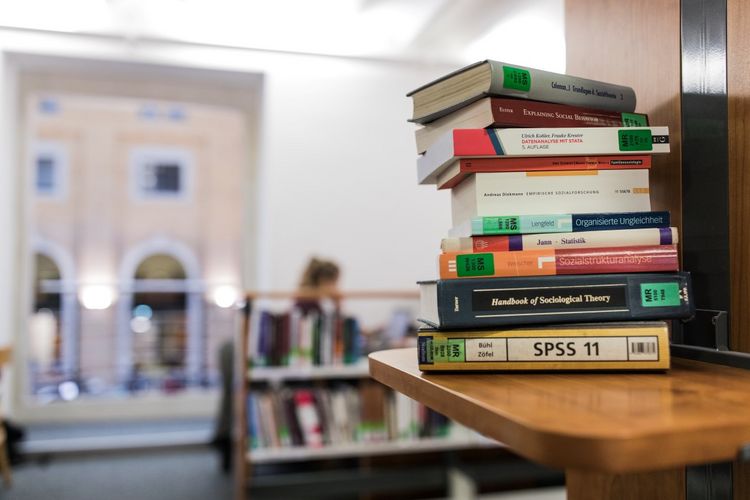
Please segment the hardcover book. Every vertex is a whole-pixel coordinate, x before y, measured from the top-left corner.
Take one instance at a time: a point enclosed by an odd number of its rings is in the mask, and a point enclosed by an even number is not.
[[[580,214],[515,215],[476,217],[455,226],[449,232],[449,237],[460,237],[490,235],[506,235],[595,231],[625,229],[660,228],[670,227],[670,215],[668,211],[646,212],[604,213]]]
[[[652,163],[650,155],[634,155],[632,156],[605,156],[583,157],[527,157],[464,158],[458,159],[449,163],[436,177],[436,182],[438,189],[444,189],[453,188],[470,175],[476,173],[550,171],[610,170],[637,169],[644,169],[651,168]]]
[[[648,119],[646,114],[619,112],[511,98],[503,98],[487,97],[479,100],[417,129],[415,135],[418,154],[422,153],[443,134],[453,129],[523,127],[637,127],[648,126]]]
[[[627,170],[592,170],[580,171],[479,173],[468,178],[451,191],[452,205],[452,220],[455,227],[477,217],[512,214],[517,215],[528,215],[562,213],[633,212],[650,211],[648,170],[643,169]]]
[[[512,325],[598,321],[658,320],[690,318],[694,313],[689,272],[663,273],[604,274],[596,275],[512,277],[508,278],[477,278],[429,281],[420,282],[420,309],[418,320],[427,326],[438,329],[478,328]]]
[[[549,248],[518,251],[514,252],[444,253],[439,256],[439,274],[441,279],[451,279],[487,277],[538,276],[553,275],[677,271],[680,265],[676,245],[657,245],[653,246],[580,249],[559,249]]]
[[[539,156],[590,156],[635,155],[666,153],[670,152],[668,127],[641,127],[637,128],[597,127],[582,128],[455,129],[442,136],[417,161],[418,183],[423,184],[436,184],[437,176],[452,162],[463,157],[516,157]]]
[[[617,323],[583,324],[497,330],[482,330],[445,332],[424,329],[418,332],[418,358],[419,368],[424,371],[435,371],[474,370],[478,371],[499,370],[667,370],[670,366],[669,337],[668,325],[664,322],[627,322]]]
[[[475,63],[444,76],[408,93],[406,97],[412,97],[414,110],[411,121],[419,123],[427,123],[469,104],[482,97],[495,95],[610,110],[618,112],[633,112],[636,104],[635,92],[629,87],[489,60]]]
[[[458,238],[444,238],[441,243],[441,251],[445,253],[454,252],[510,252],[545,248],[564,249],[581,248],[632,247],[656,245],[676,245],[678,241],[678,232],[676,227],[665,228],[589,231],[562,233],[548,233],[529,235],[511,235],[477,236]]]

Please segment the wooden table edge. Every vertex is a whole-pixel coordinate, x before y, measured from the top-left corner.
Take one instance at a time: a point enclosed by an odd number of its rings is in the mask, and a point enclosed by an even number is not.
[[[514,420],[511,414],[503,416],[498,421],[498,414],[476,401],[469,412],[461,409],[467,406],[460,394],[442,387],[440,398],[426,394],[416,384],[439,385],[427,379],[415,379],[412,374],[383,362],[375,352],[369,356],[369,368],[371,377],[389,387],[410,397],[476,431],[506,444],[516,453],[536,462],[556,468],[619,474],[671,469],[677,467],[729,460],[734,460],[739,449],[698,450],[692,455],[685,455],[682,460],[676,461],[669,456],[656,453],[644,453],[654,435],[636,437],[625,435],[584,437],[579,434],[564,434],[534,427]],[[684,433],[661,436],[660,440],[685,439]],[[750,426],[733,430],[739,433],[750,433]],[[398,377],[397,372],[405,373],[407,377]],[[722,430],[733,431],[723,426]],[[493,419],[493,425],[487,425]]]

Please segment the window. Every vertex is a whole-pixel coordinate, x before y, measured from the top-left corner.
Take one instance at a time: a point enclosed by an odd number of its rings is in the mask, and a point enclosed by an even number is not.
[[[191,156],[187,151],[167,148],[135,148],[131,153],[131,158],[134,189],[134,198],[139,199],[183,199],[188,197],[190,193],[192,160]]]
[[[62,143],[47,141],[35,143],[32,155],[32,174],[34,182],[34,189],[37,195],[47,198],[63,198],[66,186],[67,160],[66,150]]]

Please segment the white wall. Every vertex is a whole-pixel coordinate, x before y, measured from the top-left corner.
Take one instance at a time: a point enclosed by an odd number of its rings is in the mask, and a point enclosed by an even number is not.
[[[0,29],[0,50],[4,53],[26,53],[261,73],[264,77],[257,178],[259,193],[257,263],[246,275],[246,286],[262,289],[293,289],[310,254],[333,258],[343,266],[342,289],[414,289],[415,280],[434,277],[439,241],[450,225],[448,193],[416,184],[413,126],[405,121],[410,114],[410,103],[404,93],[453,68],[400,63],[300,55],[155,42],[127,43],[112,39]],[[11,64],[0,69],[3,101],[0,147],[0,229],[5,239],[0,249],[0,275],[11,276],[19,261],[22,228],[18,227],[20,200],[15,197],[19,156],[16,115],[13,105],[15,76]],[[8,340],[19,326],[19,280],[0,280],[0,342]]]

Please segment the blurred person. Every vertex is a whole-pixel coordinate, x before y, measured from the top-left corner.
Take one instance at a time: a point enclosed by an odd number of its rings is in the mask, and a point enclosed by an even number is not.
[[[313,312],[320,312],[336,308],[340,295],[338,288],[338,282],[340,274],[339,266],[332,261],[324,260],[312,257],[309,261],[302,275],[298,290],[298,296],[295,305],[304,315]]]

